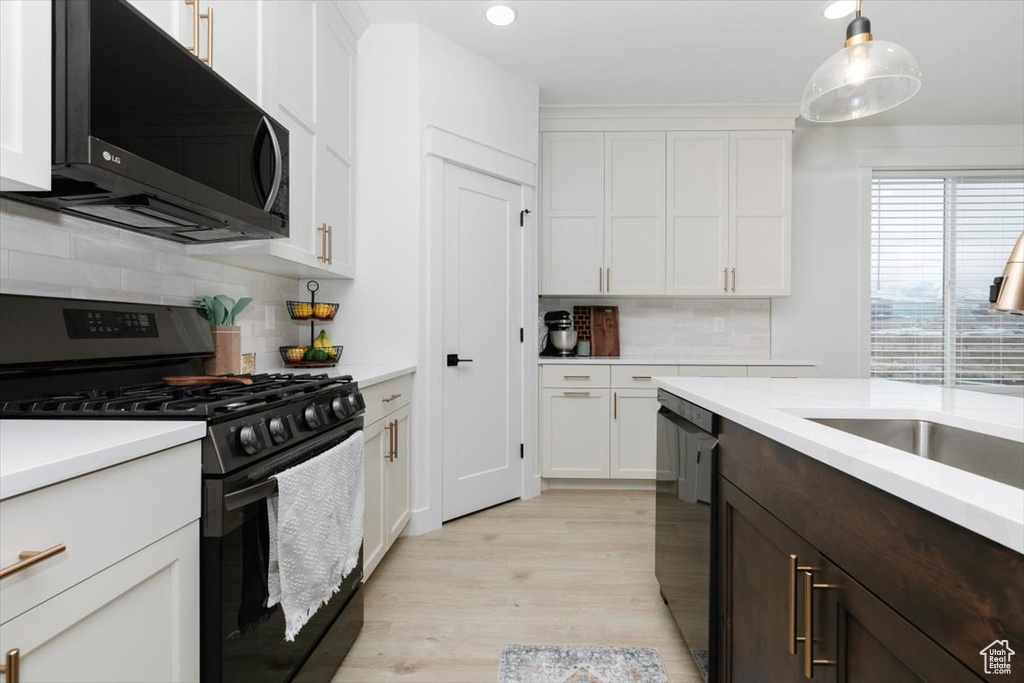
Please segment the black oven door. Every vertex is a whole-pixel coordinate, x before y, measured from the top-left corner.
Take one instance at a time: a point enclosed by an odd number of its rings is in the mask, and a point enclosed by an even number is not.
[[[342,442],[363,427],[360,417],[292,450],[222,480],[204,481],[204,511],[201,559],[201,668],[203,683],[282,683],[293,679],[329,631],[357,590],[362,579],[362,560],[343,582],[341,588],[307,623],[292,642],[285,641],[285,621],[280,605],[266,609],[268,536],[267,499],[277,491],[270,476],[317,455]],[[347,650],[336,652],[332,648],[338,666]],[[316,657],[319,661],[325,654],[318,651]]]

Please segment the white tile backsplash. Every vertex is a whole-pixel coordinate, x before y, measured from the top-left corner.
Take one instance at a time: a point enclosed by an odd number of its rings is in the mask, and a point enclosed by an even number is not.
[[[729,357],[769,358],[771,354],[771,320],[770,301],[766,299],[616,299],[557,298],[542,297],[540,301],[540,315],[553,310],[572,310],[573,306],[612,305],[619,307],[620,351],[623,356]]]
[[[300,331],[288,319],[285,301],[294,298],[299,287],[296,280],[187,257],[182,245],[133,233],[102,224],[3,199],[0,203],[0,292],[6,293],[181,305],[189,305],[196,295],[225,294],[232,297],[251,296],[254,300],[238,319],[242,330],[242,352],[257,352],[261,367],[278,358],[278,347],[294,343]],[[273,307],[275,325],[267,328],[267,306]]]

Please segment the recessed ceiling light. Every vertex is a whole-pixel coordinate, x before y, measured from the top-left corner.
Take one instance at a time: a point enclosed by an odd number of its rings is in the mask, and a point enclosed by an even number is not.
[[[838,19],[846,16],[854,12],[856,8],[856,0],[834,0],[825,4],[822,8],[822,14],[829,19]]]
[[[498,26],[507,26],[513,23],[517,17],[517,13],[514,7],[510,4],[502,2],[494,2],[489,5],[486,11],[486,17],[491,24]]]

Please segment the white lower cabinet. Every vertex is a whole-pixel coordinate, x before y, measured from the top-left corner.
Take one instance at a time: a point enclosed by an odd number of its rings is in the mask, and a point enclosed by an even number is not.
[[[613,394],[613,412],[611,424],[610,477],[628,479],[656,479],[656,417],[659,408],[656,389],[614,389]]]
[[[367,416],[376,419],[364,428],[365,452],[365,506],[363,556],[364,579],[368,578],[409,522],[411,515],[410,469],[411,441],[410,434],[411,402],[411,377],[407,376],[369,387],[363,394],[367,404]]]
[[[673,479],[676,473],[657,471],[657,434],[658,390],[652,384],[653,377],[813,377],[818,369],[813,365],[611,365],[567,364],[542,364],[540,374],[541,389],[540,446],[542,476],[551,479],[599,479],[638,480]]]
[[[0,565],[11,568],[25,552],[54,551],[32,565],[23,565],[5,576],[0,584],[0,654],[16,650],[21,683],[56,681],[178,682],[199,680],[199,640],[201,447],[196,441],[0,501]]]
[[[385,500],[387,539],[389,548],[399,536],[409,521],[411,513],[409,451],[410,442],[409,431],[411,411],[409,406],[405,406],[390,415],[385,419],[391,423],[389,435],[393,440],[392,455],[385,468]]]
[[[609,443],[608,436],[610,393],[608,389],[571,389],[567,388],[551,389],[542,389],[541,451],[543,456],[543,475],[547,477],[574,478],[607,478],[609,474]]]
[[[59,681],[63,683],[102,681],[133,683],[199,680],[199,521],[194,522],[0,626],[0,652],[19,651],[20,683]]]

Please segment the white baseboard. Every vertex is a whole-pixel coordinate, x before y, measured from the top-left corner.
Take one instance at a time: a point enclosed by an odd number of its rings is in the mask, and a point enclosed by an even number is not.
[[[657,482],[653,480],[585,479],[571,479],[543,478],[542,483],[542,490],[554,489],[601,490],[624,490],[655,491]]]
[[[404,536],[408,535],[410,536],[421,535],[440,528],[440,524],[431,518],[429,507],[411,511],[411,519],[402,534]]]

